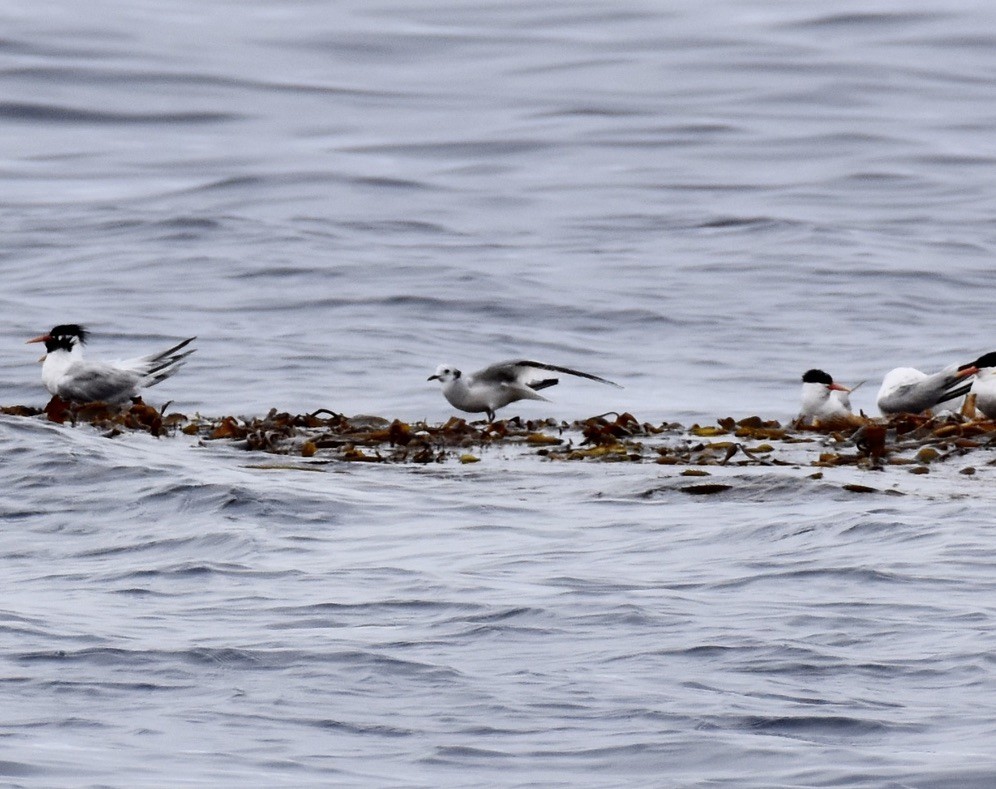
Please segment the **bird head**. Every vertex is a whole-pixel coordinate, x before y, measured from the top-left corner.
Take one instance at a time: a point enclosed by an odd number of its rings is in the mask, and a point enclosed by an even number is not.
[[[835,383],[830,375],[822,370],[818,369],[810,369],[802,376],[802,383],[819,384],[824,386],[829,390],[835,390],[847,392],[851,390],[842,385]]]
[[[75,347],[84,345],[88,337],[88,331],[83,327],[76,324],[62,324],[52,328],[49,333],[30,339],[26,343],[44,342],[48,353],[58,350],[72,351]]]
[[[448,383],[461,377],[461,371],[450,365],[446,364],[442,364],[437,367],[435,374],[429,377],[427,380],[437,380],[444,384]]]

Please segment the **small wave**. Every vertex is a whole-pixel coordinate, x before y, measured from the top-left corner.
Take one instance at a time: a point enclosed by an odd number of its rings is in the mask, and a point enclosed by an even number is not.
[[[809,736],[832,737],[866,735],[909,730],[908,726],[898,726],[880,721],[857,717],[833,715],[824,716],[810,715],[800,716],[747,716],[731,719],[735,724],[750,730],[797,736],[805,734]]]
[[[46,771],[29,764],[21,762],[7,761],[0,761],[0,776],[9,777],[25,777],[44,774]]]
[[[330,719],[318,719],[307,721],[299,721],[308,725],[327,730],[343,733],[361,735],[372,735],[386,737],[407,737],[417,733],[413,730],[384,724],[361,724]]]
[[[498,158],[545,151],[551,148],[554,144],[539,140],[494,139],[490,140],[423,143],[367,145],[355,146],[343,149],[351,153],[363,153],[405,155],[421,158],[432,158],[453,159],[459,161],[487,158]]]
[[[113,112],[81,109],[63,106],[37,104],[22,102],[0,102],[0,119],[19,121],[55,123],[114,124],[191,124],[224,122],[239,119],[243,116],[232,113],[206,112],[142,113]]]
[[[869,12],[828,14],[804,20],[785,23],[778,26],[782,29],[807,30],[815,31],[890,28],[919,24],[929,24],[938,22],[948,18],[948,15],[937,13],[899,12],[873,12]]]

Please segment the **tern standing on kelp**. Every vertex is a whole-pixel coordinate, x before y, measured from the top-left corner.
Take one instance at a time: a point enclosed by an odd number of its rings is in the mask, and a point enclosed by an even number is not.
[[[62,324],[53,328],[49,333],[30,339],[27,343],[44,342],[48,353],[43,357],[42,381],[50,393],[66,401],[85,402],[101,401],[113,403],[125,402],[137,396],[141,388],[155,385],[174,374],[195,349],[179,352],[196,338],[192,337],[162,352],[114,363],[87,360],[83,358],[83,347],[90,334],[85,328],[76,324]]]

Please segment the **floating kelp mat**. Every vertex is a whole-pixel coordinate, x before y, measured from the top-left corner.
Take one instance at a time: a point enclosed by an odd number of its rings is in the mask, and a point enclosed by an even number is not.
[[[838,427],[815,428],[797,423],[784,424],[754,416],[740,419],[722,418],[712,424],[684,426],[676,423],[650,424],[628,413],[607,413],[576,421],[505,419],[490,423],[454,417],[439,425],[364,415],[348,416],[323,408],[303,415],[271,410],[263,417],[185,415],[155,408],[138,400],[123,406],[100,403],[71,404],[54,397],[44,410],[22,406],[0,407],[0,413],[97,429],[110,438],[138,431],[165,439],[184,435],[206,445],[217,443],[251,452],[310,459],[314,462],[422,464],[437,463],[475,463],[499,456],[511,458],[532,457],[551,463],[641,463],[675,467],[675,476],[708,477],[719,467],[812,467],[816,480],[825,468],[844,467],[875,472],[892,468],[913,474],[927,474],[942,467],[970,477],[983,467],[996,465],[996,422],[963,413],[942,416],[900,415],[887,419],[864,419]],[[722,493],[722,483],[690,479],[689,494]]]

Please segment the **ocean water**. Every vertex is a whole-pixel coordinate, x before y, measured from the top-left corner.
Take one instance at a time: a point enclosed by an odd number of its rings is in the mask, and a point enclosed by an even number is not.
[[[934,370],[996,348],[990,328],[996,219],[996,8],[981,2],[439,2],[95,2],[9,0],[0,10],[0,339],[4,340],[0,404],[44,404],[36,348],[22,342],[63,321],[87,324],[94,358],[128,358],[197,334],[197,354],[146,399],[189,414],[263,414],[272,407],[443,421],[454,413],[428,377],[441,361],[467,370],[516,355],[581,368],[622,383],[623,391],[572,380],[502,414],[569,419],[626,410],[647,421],[709,422],[728,415],[791,418],[802,371],[817,365],[858,388],[852,401],[870,414],[882,372],[902,364]],[[853,470],[720,469],[733,488],[722,496],[687,496],[671,466],[555,462],[488,451],[475,466],[325,464],[298,471],[220,443],[99,432],[0,415],[0,780],[6,785],[985,787],[996,785],[996,655],[990,449],[976,452],[974,477],[914,477],[897,467],[873,476],[873,495],[842,490]]]

